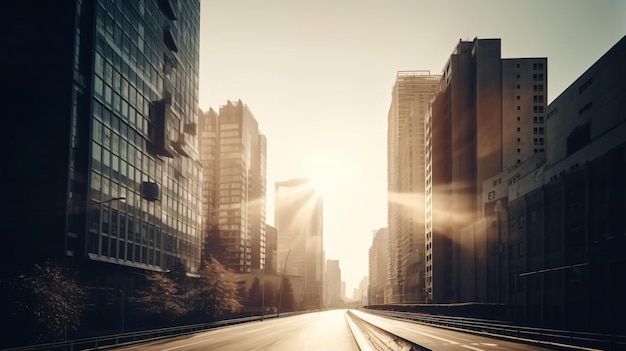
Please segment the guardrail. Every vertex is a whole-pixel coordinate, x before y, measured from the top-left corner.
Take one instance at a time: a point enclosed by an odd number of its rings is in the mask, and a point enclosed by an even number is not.
[[[4,349],[0,351],[24,351],[55,350],[62,351],[95,350],[121,346],[125,346],[148,341],[187,335],[199,332],[223,327],[231,325],[262,320],[261,315],[241,318],[217,321],[213,322],[156,329],[87,338],[51,343],[26,346],[14,348]],[[265,314],[262,319],[276,318],[278,314]],[[297,314],[297,312],[290,312],[288,313],[281,313],[281,317]]]
[[[433,351],[402,337],[398,336],[367,321],[354,314],[351,310],[347,310],[347,318],[349,318],[365,337],[371,346],[377,350],[399,350],[422,351]],[[363,350],[365,348],[359,345],[359,349]],[[368,346],[366,349],[370,349]]]
[[[596,333],[547,329],[514,325],[506,322],[471,318],[423,314],[407,312],[389,311],[364,308],[362,310],[372,314],[380,315],[391,318],[436,326],[493,337],[510,339],[514,341],[531,343],[564,349],[597,350],[609,351],[626,349],[626,336]]]

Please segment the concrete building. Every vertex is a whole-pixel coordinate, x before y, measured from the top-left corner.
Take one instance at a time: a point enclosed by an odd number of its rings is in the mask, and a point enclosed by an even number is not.
[[[431,75],[429,71],[399,71],[392,92],[392,100],[388,116],[388,191],[389,195],[388,210],[389,249],[388,258],[388,293],[394,302],[401,302],[407,291],[417,291],[416,300],[422,300],[423,281],[412,279],[407,272],[409,256],[414,253],[419,256],[423,255],[425,245],[424,240],[424,209],[423,202],[425,186],[424,177],[424,156],[425,150],[424,135],[424,117],[428,104],[435,94],[440,76]],[[423,258],[419,258],[419,264],[423,267]]]
[[[510,320],[519,323],[556,328],[594,331],[620,334],[625,332],[621,319],[626,310],[626,304],[622,298],[626,293],[620,281],[626,272],[625,217],[626,175],[626,110],[621,102],[626,96],[626,70],[622,64],[626,59],[626,38],[623,38],[558,96],[546,109],[546,153],[535,157],[495,177],[506,187],[504,192],[500,183],[492,180],[490,189],[487,183],[483,197],[485,208],[489,208],[494,200],[504,204],[495,216],[487,211],[488,220],[506,223],[498,227],[501,240],[501,266],[508,274],[501,280],[499,290],[505,293]]]
[[[427,300],[438,302],[452,302],[483,301],[486,297],[488,260],[467,251],[476,249],[463,246],[463,229],[483,216],[482,188],[484,180],[500,173],[504,167],[515,166],[540,148],[530,148],[530,140],[544,132],[543,127],[535,126],[533,118],[542,116],[547,98],[537,90],[546,89],[546,59],[501,59],[500,39],[476,39],[472,41],[459,41],[445,66],[437,95],[433,100],[426,116],[426,221],[425,284]],[[473,260],[472,265],[468,266],[466,259]],[[474,267],[470,272],[468,267]]]
[[[221,107],[218,115],[212,109],[200,116],[200,157],[206,176],[203,180],[204,219],[207,236],[205,250],[217,258],[222,264],[236,272],[248,272],[252,269],[263,269],[265,262],[266,237],[265,233],[266,173],[266,138],[259,131],[258,123],[247,106],[240,101],[234,102],[229,101]]]
[[[326,260],[326,275],[325,273],[326,281],[325,279],[326,284],[325,291],[324,306],[328,308],[335,308],[342,307],[343,303],[341,299],[341,271],[338,260]]]
[[[266,233],[265,248],[265,263],[264,267],[266,274],[275,274],[278,270],[278,264],[277,255],[278,245],[277,247],[278,239],[278,233],[276,228],[272,226],[266,224],[265,229]]]
[[[391,297],[386,295],[386,287],[388,279],[387,258],[389,244],[388,231],[386,227],[373,232],[372,244],[369,249],[368,261],[369,265],[368,269],[369,273],[368,304],[375,305],[387,303],[391,302]]]
[[[6,240],[2,246],[2,278],[50,259],[64,263],[78,271],[81,284],[90,288],[88,305],[96,317],[84,320],[115,329],[119,321],[117,315],[122,296],[133,296],[137,281],[145,271],[167,271],[181,263],[189,273],[196,273],[200,263],[201,231],[201,170],[197,152],[199,39],[200,1],[179,0],[174,7],[167,1],[146,0],[142,2],[80,1],[11,3],[4,10],[14,15],[11,26],[17,31],[3,39],[12,50],[4,59],[3,84],[7,87],[1,109],[4,130],[9,131],[3,141],[12,146],[2,166],[11,172],[2,172],[3,198],[12,200],[3,202],[2,228]]]
[[[278,273],[304,277],[305,283],[305,294],[303,298],[303,305],[305,309],[319,309],[324,305],[322,285],[324,269],[323,252],[323,204],[321,196],[308,179],[292,179],[292,180],[276,182],[275,189],[275,223],[278,234]]]

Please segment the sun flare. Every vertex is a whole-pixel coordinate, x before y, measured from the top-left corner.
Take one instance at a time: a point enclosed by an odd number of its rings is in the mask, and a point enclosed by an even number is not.
[[[343,159],[336,153],[329,152],[310,159],[309,179],[317,191],[325,198],[336,198],[341,196],[341,190],[355,182],[358,173],[356,168],[350,160]]]

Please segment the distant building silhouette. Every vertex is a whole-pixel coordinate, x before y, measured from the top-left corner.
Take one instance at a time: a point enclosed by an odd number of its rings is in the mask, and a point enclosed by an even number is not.
[[[324,300],[324,306],[328,308],[334,308],[343,307],[343,302],[341,299],[341,270],[339,264],[339,260],[332,260],[328,259],[330,260],[326,260],[325,289],[326,292]]]
[[[226,105],[221,106],[218,114],[212,109],[200,116],[200,157],[205,175],[203,182],[203,207],[204,235],[209,235],[204,239],[211,241],[205,246],[206,254],[211,254],[228,268],[236,272],[249,272],[253,269],[263,269],[266,259],[266,237],[265,228],[266,206],[266,137],[259,132],[258,123],[247,106],[240,101],[234,102],[228,101]]]
[[[278,234],[278,252],[277,259],[278,273],[304,277],[305,285],[302,298],[304,309],[317,309],[323,306],[323,295],[322,286],[324,269],[323,238],[323,206],[321,196],[308,179],[294,179],[286,181],[280,181],[275,183],[275,223]]]
[[[374,231],[371,245],[369,249],[368,262],[369,270],[369,282],[368,303],[371,305],[378,305],[392,302],[391,297],[386,295],[386,289],[388,277],[387,256],[388,255],[389,239],[387,228],[381,228],[381,229]]]

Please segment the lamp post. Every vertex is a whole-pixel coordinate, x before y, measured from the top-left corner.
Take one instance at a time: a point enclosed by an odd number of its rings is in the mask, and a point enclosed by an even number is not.
[[[114,201],[120,201],[125,202],[126,198],[124,197],[115,197],[102,201],[96,201],[95,204],[100,205]]]
[[[277,313],[277,318],[279,318],[281,304],[282,298],[282,294],[285,277],[286,271],[286,267],[289,256],[291,250],[290,248],[286,257],[283,271],[281,281],[279,292],[279,297]]]
[[[264,264],[262,272],[262,276],[261,285],[262,291],[261,310],[261,321],[265,320],[264,319],[265,301],[264,302],[265,294],[265,286],[264,282],[265,268],[265,264]]]

